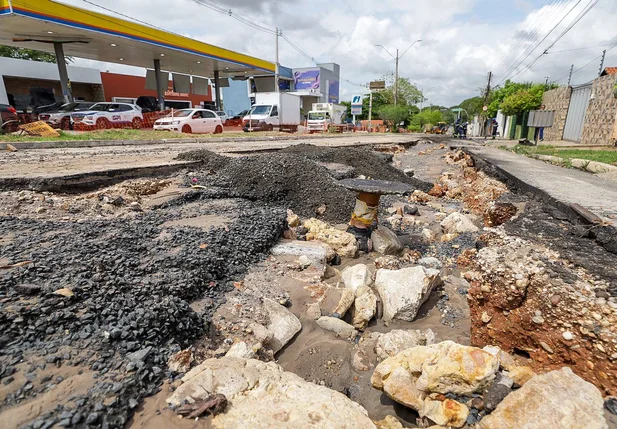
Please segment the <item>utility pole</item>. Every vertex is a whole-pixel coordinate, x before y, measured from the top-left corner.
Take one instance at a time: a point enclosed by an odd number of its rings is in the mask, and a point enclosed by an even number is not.
[[[571,83],[571,79],[573,74],[574,64],[572,64],[570,70],[567,86],[569,87]]]
[[[417,43],[422,41],[421,39],[414,41],[399,57],[399,50],[396,51],[396,56],[392,55],[383,45],[374,45],[380,47],[394,59],[395,59],[395,79],[394,88],[395,86],[394,93],[394,104],[397,105],[398,103],[398,97],[399,63],[400,59]]]
[[[279,93],[279,34],[280,32],[278,27],[276,27],[276,33],[275,54],[275,92]]]
[[[422,111],[424,98],[423,90],[424,89],[420,88],[421,95],[421,99],[420,103],[421,105],[420,107],[420,111]]]
[[[399,65],[399,51],[397,48],[396,52],[396,56],[395,77],[395,84],[394,103],[396,107],[398,104],[398,95]]]
[[[603,71],[605,59],[606,53],[608,51],[604,50],[602,56],[600,67],[600,69],[598,75],[598,76],[602,76],[601,75]]]
[[[546,76],[545,79],[546,79],[545,82],[545,89],[548,89],[548,84],[550,77],[551,76]]]
[[[488,106],[488,102],[490,94],[492,79],[492,73],[490,70],[488,76],[488,81],[484,99],[484,106]],[[489,117],[484,117],[484,122],[482,125],[482,135],[483,133],[486,138],[486,121]],[[483,116],[487,114],[485,112]]]
[[[369,114],[368,131],[371,132],[372,130],[372,111],[373,97],[373,93],[371,89],[370,93],[369,106]]]

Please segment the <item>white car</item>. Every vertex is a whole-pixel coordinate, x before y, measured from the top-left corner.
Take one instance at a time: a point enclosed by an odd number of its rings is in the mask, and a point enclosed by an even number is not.
[[[216,113],[221,119],[224,125],[226,122],[229,118],[227,114],[223,111],[217,111]]]
[[[155,121],[153,129],[163,131],[175,131],[189,134],[210,133],[218,134],[223,132],[223,122],[219,116],[213,111],[204,109],[182,109],[180,110],[175,110],[173,114]]]
[[[71,114],[71,123],[74,126],[79,124],[98,129],[102,129],[115,128],[123,126],[130,126],[135,129],[141,129],[143,126],[143,117],[141,107],[134,104],[124,103],[102,102],[94,105],[88,110]]]

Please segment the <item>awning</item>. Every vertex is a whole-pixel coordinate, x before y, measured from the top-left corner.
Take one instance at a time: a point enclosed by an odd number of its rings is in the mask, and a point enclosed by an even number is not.
[[[167,71],[209,77],[213,77],[215,69],[219,71],[221,77],[249,75],[272,75],[275,71],[274,63],[245,55],[181,36],[129,21],[49,0],[0,0],[0,44],[39,50],[54,53],[53,42],[63,42],[65,55],[105,62],[123,64],[145,68],[152,68],[154,59],[160,60],[162,69]]]

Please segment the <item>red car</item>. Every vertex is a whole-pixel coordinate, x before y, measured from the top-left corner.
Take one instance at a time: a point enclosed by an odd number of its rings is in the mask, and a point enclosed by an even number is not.
[[[9,105],[5,104],[0,104],[0,133],[8,133],[15,132],[19,124],[19,118],[17,112],[15,108]]]

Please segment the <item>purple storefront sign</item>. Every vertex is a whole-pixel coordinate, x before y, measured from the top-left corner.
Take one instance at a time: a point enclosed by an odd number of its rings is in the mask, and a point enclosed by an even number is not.
[[[309,89],[320,90],[320,69],[312,69],[314,70],[298,71],[294,73],[295,90],[311,90]]]
[[[339,81],[330,81],[329,84],[329,100],[327,100],[331,103],[336,103],[336,105],[339,101]]]

